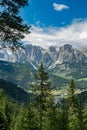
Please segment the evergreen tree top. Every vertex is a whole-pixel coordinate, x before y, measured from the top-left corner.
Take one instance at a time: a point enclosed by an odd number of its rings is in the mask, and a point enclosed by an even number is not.
[[[23,44],[19,41],[24,38],[24,34],[30,33],[30,26],[29,26],[25,24],[23,24],[23,20],[19,14],[20,8],[24,7],[28,4],[28,0],[1,0],[0,3],[0,9],[1,7],[0,14],[0,40],[1,42],[0,47],[8,47],[12,49],[12,50],[16,50],[18,48],[23,46]]]

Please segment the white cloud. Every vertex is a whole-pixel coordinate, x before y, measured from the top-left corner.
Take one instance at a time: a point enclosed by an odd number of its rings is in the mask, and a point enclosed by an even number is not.
[[[78,19],[76,22],[76,20],[72,22],[72,24],[68,26],[60,28],[56,27],[51,27],[45,28],[37,27],[33,25],[32,26],[31,34],[27,35],[26,36],[24,40],[25,41],[34,45],[38,45],[44,48],[47,48],[52,45],[56,46],[60,46],[67,43],[67,44],[71,44],[75,47],[87,47],[87,19],[82,21],[78,21]]]
[[[69,9],[69,6],[62,4],[53,3],[54,10],[59,11],[61,11],[65,9]]]
[[[36,20],[36,25],[39,25],[40,24],[40,20],[38,20],[37,22]]]

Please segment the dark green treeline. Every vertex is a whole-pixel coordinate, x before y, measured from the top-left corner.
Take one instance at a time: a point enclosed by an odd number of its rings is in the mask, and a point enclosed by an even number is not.
[[[41,63],[40,67],[38,70],[36,75],[35,76],[35,82],[31,84],[31,87],[32,95],[29,100],[29,104],[28,105],[20,104],[14,102],[8,99],[5,95],[3,91],[4,90],[0,90],[0,130],[87,130],[87,105],[82,106],[82,105],[75,91],[75,86],[74,81],[72,78],[70,81],[69,87],[67,91],[67,96],[63,102],[62,100],[62,106],[61,104],[58,108],[58,104],[56,103],[52,94],[53,86],[52,88],[51,82],[49,78],[48,74],[45,70],[43,64]]]

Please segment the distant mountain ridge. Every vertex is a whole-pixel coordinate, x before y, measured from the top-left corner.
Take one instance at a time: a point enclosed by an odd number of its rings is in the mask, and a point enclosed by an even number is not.
[[[58,48],[54,46],[50,46],[48,49],[44,49],[38,46],[34,46],[30,44],[31,45],[26,45],[24,50],[21,49],[16,51],[13,55],[9,50],[2,49],[4,50],[0,50],[0,78],[6,80],[6,81],[10,81],[18,85],[18,87],[20,87],[26,90],[27,92],[30,88],[29,83],[33,82],[35,78],[34,77],[35,73],[36,73],[41,62],[43,62],[44,65],[46,70],[47,71],[52,82],[52,85],[56,87],[54,88],[57,89],[66,88],[69,82],[69,79],[73,77],[75,79],[76,85],[76,86],[78,89],[87,90],[87,49],[83,48],[78,50],[78,49],[72,47],[72,45],[68,44],[66,44]]]
[[[22,49],[16,51],[18,52],[14,53],[14,54],[5,49],[1,50],[0,51],[0,60],[2,60],[10,62],[27,63],[29,63],[34,67],[37,69],[40,63],[43,62],[43,63],[46,67],[47,68],[50,70],[51,69],[56,68],[57,65],[60,65],[66,63],[72,63],[70,62],[77,63],[81,62],[83,63],[87,63],[87,49],[81,49],[79,50],[72,47],[72,45],[68,44],[66,44],[58,48],[53,46],[51,46],[47,49],[44,49],[38,46],[34,46],[30,44],[28,45],[26,45],[24,50]]]

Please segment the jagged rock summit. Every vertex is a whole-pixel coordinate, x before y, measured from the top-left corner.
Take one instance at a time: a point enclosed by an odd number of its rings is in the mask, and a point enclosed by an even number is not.
[[[23,63],[27,64],[25,63],[30,63],[37,68],[42,61],[46,67],[50,69],[50,68],[54,67],[52,68],[55,68],[57,64],[58,65],[65,63],[63,64],[68,63],[74,62],[76,63],[80,62],[87,63],[87,54],[86,56],[87,52],[86,53],[87,49],[83,51],[84,50],[79,50],[75,48],[73,48],[71,44],[65,44],[62,46],[58,48],[54,46],[50,46],[48,49],[44,49],[38,46],[34,46],[30,44],[29,44],[25,46],[25,50],[19,49],[21,50],[17,50],[17,52],[15,54],[9,53],[9,51],[5,49],[1,50],[0,51],[0,60],[2,60],[10,62],[16,62]]]

